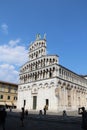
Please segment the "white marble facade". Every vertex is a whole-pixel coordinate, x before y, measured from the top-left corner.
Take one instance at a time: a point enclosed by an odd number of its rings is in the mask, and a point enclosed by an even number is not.
[[[46,38],[45,34],[43,39],[42,40],[40,35],[37,35],[36,40],[32,43],[30,44],[29,49],[29,61],[23,65],[20,69],[20,75],[19,73],[20,79],[20,83],[18,87],[18,99],[17,108],[20,109],[22,108],[20,107],[25,107],[25,109],[32,110],[38,110],[43,109],[43,108],[46,104],[48,107],[48,111],[57,112],[57,111],[68,110],[77,110],[79,106],[80,107],[83,106],[87,107],[87,79],[82,76],[79,75],[64,67],[59,64],[59,57],[56,55],[47,55],[46,52]]]

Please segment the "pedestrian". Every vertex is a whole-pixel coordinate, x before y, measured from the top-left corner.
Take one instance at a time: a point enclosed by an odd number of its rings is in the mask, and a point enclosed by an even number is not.
[[[43,111],[44,109],[44,115],[46,115],[46,112],[47,108],[45,104]]]
[[[22,110],[20,118],[22,127],[24,126],[24,107],[22,107],[21,110]]]
[[[41,119],[42,115],[43,115],[42,110],[39,110],[39,116]]]
[[[0,111],[0,126],[1,126],[3,130],[5,130],[5,125],[7,113],[5,109],[6,108],[2,108]]]
[[[63,110],[63,117],[66,118],[67,116],[66,110]]]
[[[82,116],[82,126],[81,124],[82,129],[87,130],[87,113],[85,109],[85,107],[82,107],[78,109],[78,114],[81,114]]]

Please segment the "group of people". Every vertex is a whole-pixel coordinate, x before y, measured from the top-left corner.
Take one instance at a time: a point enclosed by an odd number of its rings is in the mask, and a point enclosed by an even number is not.
[[[43,114],[41,109],[39,112],[39,115],[43,115],[41,114],[46,115],[47,109],[48,111],[48,106],[46,104],[43,109]]]
[[[78,108],[78,114],[82,115],[82,120],[81,127],[83,130],[87,130],[87,110],[86,112],[85,107],[80,107],[82,108]],[[67,115],[66,111],[64,109],[63,113],[63,117],[66,117]]]
[[[81,128],[85,130],[87,130],[87,110],[86,112],[85,107],[82,107],[78,109],[78,114],[81,114],[82,116],[82,121]],[[46,105],[44,107],[44,115],[46,115],[46,113],[47,109],[48,109]],[[67,117],[67,114],[65,110],[63,112],[63,117]]]
[[[81,124],[82,129],[87,130],[87,110],[86,112],[85,107],[82,107],[78,109],[78,114],[81,114],[82,116],[82,126]],[[5,109],[6,108],[1,108],[0,111],[0,128],[1,126],[3,130],[5,130],[5,124],[7,113]],[[28,115],[28,111],[26,110],[25,112],[24,107],[22,107],[21,110],[22,110],[20,115],[21,125],[24,126],[24,118],[25,114]],[[46,115],[46,113],[47,109],[48,109],[46,105],[45,105],[43,109],[44,111],[44,115]],[[66,116],[66,112],[65,109],[63,112],[63,116]],[[40,111],[41,113],[39,114],[42,114],[42,111]]]

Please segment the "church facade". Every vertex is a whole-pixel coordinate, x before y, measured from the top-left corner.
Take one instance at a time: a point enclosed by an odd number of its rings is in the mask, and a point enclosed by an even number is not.
[[[44,108],[45,104],[47,107],[48,111],[55,112],[61,111],[64,110],[76,110],[80,107],[85,106],[83,107],[87,107],[87,80],[85,77],[81,76],[59,64],[59,57],[56,55],[47,55],[46,50],[46,38],[45,34],[42,40],[40,36],[41,35],[37,35],[36,40],[32,43],[30,44],[29,49],[29,61],[23,65],[20,69],[20,75],[19,73],[20,78],[20,82],[18,88],[18,99],[17,108],[20,109],[22,108],[20,107],[25,107],[25,109],[32,110],[36,110],[38,111]]]

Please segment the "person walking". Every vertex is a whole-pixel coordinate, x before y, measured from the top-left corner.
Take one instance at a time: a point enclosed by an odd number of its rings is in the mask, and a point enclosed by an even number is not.
[[[44,109],[44,115],[46,115],[47,106],[45,104],[43,111]]]
[[[21,124],[23,128],[24,124],[24,107],[22,107],[21,110],[22,110],[20,120],[21,118]]]
[[[7,113],[5,109],[6,108],[4,108],[0,110],[0,123],[3,130],[5,130],[5,125]]]

